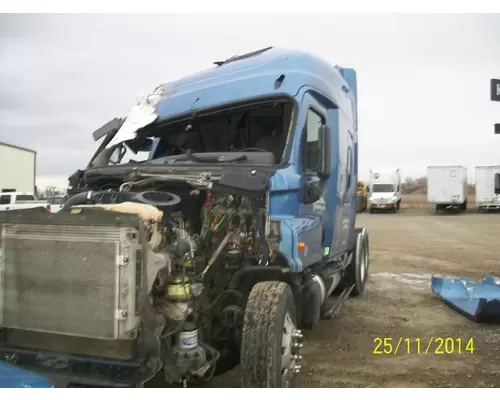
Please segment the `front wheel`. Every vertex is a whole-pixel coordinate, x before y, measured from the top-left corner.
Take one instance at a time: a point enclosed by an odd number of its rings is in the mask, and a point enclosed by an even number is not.
[[[277,281],[258,282],[252,289],[245,309],[241,350],[242,384],[243,388],[285,388],[294,386],[295,377],[301,368],[300,361],[302,357],[298,354],[301,347],[302,333],[296,329],[296,310],[293,296],[290,286],[283,282]]]

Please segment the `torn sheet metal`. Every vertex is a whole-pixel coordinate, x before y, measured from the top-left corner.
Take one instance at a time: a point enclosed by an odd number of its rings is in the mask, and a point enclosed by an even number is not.
[[[5,362],[0,361],[0,388],[54,388],[54,384],[48,379],[40,375]]]
[[[433,292],[439,296],[449,306],[468,318],[476,322],[485,322],[500,323],[500,278],[492,275],[488,275],[478,282],[463,278],[454,278],[432,277],[431,286]]]
[[[133,105],[128,114],[125,120],[115,136],[106,147],[109,148],[119,143],[134,139],[138,130],[147,126],[154,122],[158,117],[156,110],[156,104],[166,96],[166,91],[161,85],[152,93],[146,96],[139,96],[137,100],[137,104]]]

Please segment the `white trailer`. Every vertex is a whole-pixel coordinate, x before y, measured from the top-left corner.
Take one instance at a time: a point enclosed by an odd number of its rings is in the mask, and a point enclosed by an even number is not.
[[[429,166],[427,174],[427,194],[428,202],[435,205],[437,214],[440,210],[456,208],[463,210],[467,210],[468,188],[468,181],[467,168],[460,166]]]
[[[500,209],[500,166],[475,166],[475,180],[476,204],[480,212],[487,211],[493,209]]]

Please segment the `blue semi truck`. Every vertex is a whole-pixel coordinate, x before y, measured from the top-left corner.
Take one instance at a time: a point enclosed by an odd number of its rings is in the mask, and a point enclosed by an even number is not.
[[[159,374],[170,384],[201,384],[240,364],[243,387],[292,387],[301,369],[303,329],[312,329],[321,319],[334,316],[349,295],[362,295],[368,275],[369,245],[367,230],[356,226],[356,200],[358,168],[357,84],[355,70],[334,66],[308,53],[269,48],[217,62],[213,68],[159,87],[134,105],[126,118],[116,118],[92,134],[99,146],[86,168],[76,171],[69,179],[69,198],[60,213],[52,214],[39,209],[0,213],[3,282],[0,288],[0,358],[77,385],[140,386]]]

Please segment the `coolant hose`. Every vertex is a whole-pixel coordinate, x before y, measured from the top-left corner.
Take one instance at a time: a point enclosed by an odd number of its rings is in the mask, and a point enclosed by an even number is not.
[[[94,192],[92,191],[86,191],[77,194],[68,199],[61,209],[61,211],[65,211],[69,210],[72,206],[83,204],[87,204],[86,203],[94,198]]]

